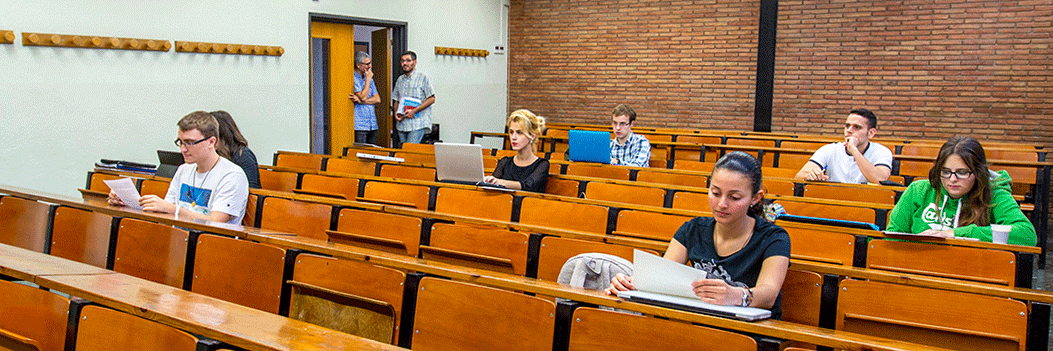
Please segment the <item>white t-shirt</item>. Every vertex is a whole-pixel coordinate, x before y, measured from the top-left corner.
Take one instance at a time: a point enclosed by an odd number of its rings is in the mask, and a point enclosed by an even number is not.
[[[853,156],[849,155],[846,150],[843,141],[822,146],[811,156],[810,161],[825,169],[829,182],[852,183],[867,183],[867,179],[862,173]],[[868,147],[863,152],[863,156],[876,167],[884,166],[891,169],[894,154],[886,147],[874,142],[869,142]]]
[[[179,166],[171,182],[164,200],[175,204],[183,209],[206,215],[215,210],[232,216],[228,223],[240,224],[244,215],[248,192],[248,182],[243,170],[239,166],[224,158],[220,157],[218,162],[210,171],[203,173],[198,173],[196,164],[184,164]]]

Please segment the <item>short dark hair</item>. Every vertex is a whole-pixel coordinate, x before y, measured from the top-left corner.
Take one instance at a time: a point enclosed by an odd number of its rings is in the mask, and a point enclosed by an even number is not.
[[[400,55],[400,57],[408,55],[412,57],[410,58],[415,61],[417,60],[417,56],[415,52],[411,51],[406,51]]]
[[[612,113],[613,117],[624,115],[628,117],[630,121],[630,124],[634,122],[636,118],[636,114],[632,107],[626,104],[619,104],[613,109]]]
[[[868,127],[870,129],[876,128],[877,124],[877,118],[875,114],[871,111],[867,109],[863,108],[859,108],[851,111],[850,110],[850,114],[855,114],[863,117],[867,119]]]

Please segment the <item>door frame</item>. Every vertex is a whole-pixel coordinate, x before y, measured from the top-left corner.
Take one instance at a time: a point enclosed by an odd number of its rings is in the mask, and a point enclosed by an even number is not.
[[[385,27],[391,29],[392,51],[392,56],[390,64],[391,79],[392,85],[402,73],[400,63],[395,59],[408,49],[407,39],[408,27],[408,22],[375,19],[313,12],[308,14],[307,45],[311,48],[311,22],[326,22],[351,25],[360,25],[376,27]],[[313,111],[311,107],[313,83],[311,79],[312,70],[310,69],[311,59],[309,54],[307,74],[309,82],[307,92],[308,126],[311,122]],[[310,151],[314,137],[312,128],[308,128],[310,133],[307,147]],[[385,131],[378,130],[378,133],[384,133],[391,134],[391,130]],[[390,105],[390,101],[382,102]]]

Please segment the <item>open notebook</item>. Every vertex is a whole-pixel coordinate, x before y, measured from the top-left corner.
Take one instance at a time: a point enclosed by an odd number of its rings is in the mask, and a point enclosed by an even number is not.
[[[629,301],[648,304],[706,314],[721,316],[746,321],[753,321],[771,318],[770,310],[751,307],[727,306],[711,304],[703,302],[696,297],[692,291],[690,283],[696,280],[706,278],[706,273],[700,270],[670,261],[654,255],[638,250],[634,250],[634,262],[633,282],[638,290],[632,291],[618,291],[617,296]]]

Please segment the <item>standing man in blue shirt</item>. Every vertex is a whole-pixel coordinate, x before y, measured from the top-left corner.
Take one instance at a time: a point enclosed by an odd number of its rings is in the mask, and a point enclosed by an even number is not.
[[[616,165],[623,165],[641,167],[648,167],[651,154],[651,147],[649,142],[645,137],[632,133],[633,124],[636,118],[636,113],[629,105],[623,104],[619,104],[614,109],[612,113],[612,126],[615,136],[610,145],[611,151],[611,164]]]
[[[349,97],[354,103],[354,114],[355,142],[361,143],[376,144],[378,126],[375,111],[375,105],[381,101],[375,84],[373,80],[373,73],[371,69],[371,59],[369,54],[360,51],[355,54],[354,81],[354,91]]]
[[[417,55],[412,51],[407,51],[401,55],[401,64],[404,74],[398,77],[392,93],[392,110],[396,112],[395,119],[400,143],[420,143],[424,135],[430,132],[431,122],[431,106],[435,101],[433,88],[427,76],[423,73],[415,70]],[[403,113],[399,113],[398,108],[400,99],[404,97],[410,97],[421,101],[418,107],[408,107]]]

